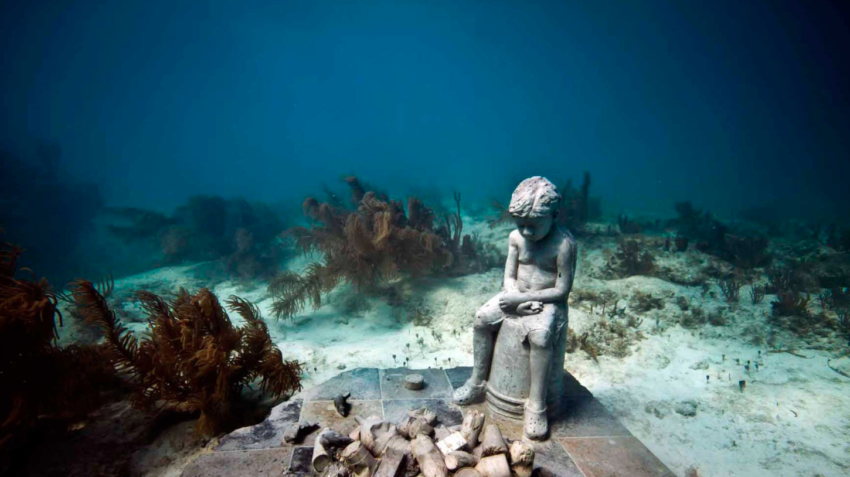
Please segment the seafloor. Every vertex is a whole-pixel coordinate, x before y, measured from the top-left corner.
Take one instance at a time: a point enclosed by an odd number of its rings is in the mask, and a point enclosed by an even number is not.
[[[569,325],[575,335],[595,344],[591,352],[578,348],[567,354],[565,368],[666,465],[679,476],[697,469],[700,476],[838,476],[850,473],[850,380],[829,367],[850,372],[850,358],[840,357],[843,344],[837,335],[802,336],[770,325],[771,295],[754,305],[743,288],[738,303],[728,303],[714,281],[692,286],[684,285],[708,268],[723,269],[721,261],[691,248],[683,253],[654,249],[657,273],[614,280],[604,270],[617,244],[614,235],[598,234],[579,238],[578,271],[570,301]],[[134,290],[145,289],[168,294],[181,286],[191,289],[210,287],[220,298],[235,294],[259,305],[285,358],[304,362],[306,388],[353,368],[413,368],[471,366],[472,357],[472,320],[476,309],[500,289],[502,269],[454,278],[424,278],[393,283],[397,299],[392,307],[386,297],[361,295],[346,285],[333,291],[320,309],[308,310],[285,322],[272,319],[266,282],[222,281],[207,263],[159,269],[117,280],[111,302],[134,331],[143,332],[146,327],[137,304],[129,298]],[[147,475],[175,476],[202,451],[199,442],[179,445],[158,442],[136,461],[136,470]],[[482,239],[503,247],[510,228],[501,226],[491,230],[482,220],[465,216],[466,230],[479,232]],[[75,341],[83,331],[68,325],[61,330],[63,343]],[[287,261],[288,269],[301,270],[314,258],[300,256]],[[701,308],[708,320],[690,320],[694,308]],[[821,311],[814,300],[810,306],[813,315]],[[187,432],[185,425],[170,434]]]

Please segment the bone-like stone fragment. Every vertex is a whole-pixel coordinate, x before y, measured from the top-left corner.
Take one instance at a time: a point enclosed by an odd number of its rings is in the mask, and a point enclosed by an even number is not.
[[[483,477],[478,471],[471,467],[464,467],[457,471],[454,475],[454,477]]]
[[[355,441],[347,446],[342,452],[341,457],[344,462],[351,472],[358,477],[371,477],[374,473],[378,463],[369,451],[359,441]]]
[[[419,465],[423,477],[448,477],[448,470],[445,465],[444,458],[431,439],[425,435],[419,434],[411,441],[411,449]]]
[[[518,440],[511,443],[509,450],[511,470],[518,477],[530,477],[533,470],[533,464],[535,456],[535,452],[533,448],[523,441]]]
[[[381,455],[389,448],[393,448],[399,450],[409,447],[409,442],[397,433],[395,426],[390,426],[387,432],[382,433],[378,435],[375,441],[374,450],[375,455]]]
[[[435,432],[434,436],[437,441],[441,440],[445,438],[450,435],[452,431],[447,428],[443,425],[440,425],[434,428]]]
[[[473,449],[478,446],[478,442],[479,436],[484,424],[485,418],[484,414],[476,410],[471,410],[467,412],[465,417],[461,426],[461,432],[465,438],[469,449]]]
[[[448,455],[452,452],[466,448],[467,444],[466,440],[460,432],[454,432],[445,438],[437,442],[437,447],[444,455]]]
[[[328,429],[324,429],[317,437],[314,446],[312,461],[313,470],[319,473],[325,471],[332,462],[332,449],[345,446],[351,443],[352,439],[335,431]]]
[[[416,418],[410,425],[409,431],[409,435],[411,439],[420,434],[425,435],[430,437],[434,435],[434,429],[425,419],[421,418]]]
[[[428,417],[412,415],[408,415],[401,419],[398,426],[398,430],[400,434],[410,439],[414,438],[417,434],[423,434],[431,436],[434,435],[435,430],[429,422]]]
[[[446,466],[451,472],[466,467],[473,467],[477,464],[478,460],[474,455],[463,451],[455,451],[447,455],[445,459]]]
[[[384,454],[374,476],[375,477],[400,477],[405,474],[403,464],[409,453],[411,459],[412,457],[408,448],[407,452],[403,452],[389,448],[388,448]]]
[[[481,434],[482,458],[499,454],[503,454],[507,452],[507,448],[499,428],[496,424],[489,424],[484,427],[482,435]]]
[[[366,419],[355,417],[360,425],[360,440],[367,449],[375,455],[380,455],[375,449],[375,442],[382,436],[387,433],[393,433],[397,432],[392,424],[374,416]]]
[[[500,454],[492,455],[483,458],[479,461],[475,468],[483,477],[511,477],[511,470],[508,464],[506,455],[504,453]]]
[[[409,411],[408,415],[412,417],[420,417],[425,419],[428,424],[433,425],[436,421],[436,417],[437,419],[436,413],[425,407],[415,410]]]

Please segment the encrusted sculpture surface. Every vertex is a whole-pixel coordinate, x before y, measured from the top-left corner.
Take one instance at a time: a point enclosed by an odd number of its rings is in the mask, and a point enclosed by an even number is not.
[[[513,193],[508,211],[518,227],[508,237],[509,246],[502,291],[478,309],[474,323],[474,369],[471,378],[454,393],[454,401],[461,405],[472,404],[485,396],[492,410],[507,416],[524,416],[524,436],[535,440],[545,439],[548,434],[547,413],[555,412],[562,385],[562,374],[568,317],[567,300],[574,278],[576,263],[576,243],[570,232],[558,226],[555,220],[561,198],[553,184],[543,177],[535,176],[521,182]]]

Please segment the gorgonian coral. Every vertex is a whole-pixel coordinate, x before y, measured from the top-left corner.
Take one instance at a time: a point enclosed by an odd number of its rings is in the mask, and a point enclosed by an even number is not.
[[[116,357],[116,367],[127,374],[136,393],[136,403],[149,409],[161,402],[176,410],[200,413],[198,431],[209,436],[233,425],[233,406],[239,402],[242,388],[259,379],[263,391],[278,397],[300,390],[301,369],[297,361],[284,361],[281,352],[273,343],[257,307],[238,297],[230,297],[226,302],[228,310],[240,314],[245,323],[241,328],[235,327],[215,295],[206,288],[192,295],[182,289],[174,300],[168,301],[150,292],[139,292],[137,296],[146,312],[150,327],[149,332],[140,339],[130,333],[109,307],[103,297],[91,282],[79,280],[72,285],[72,292],[81,314],[90,322],[98,323],[104,332],[106,341]]]
[[[306,253],[319,252],[323,260],[312,264],[302,273],[282,272],[270,282],[269,290],[274,299],[273,312],[279,318],[287,318],[301,312],[308,303],[315,307],[321,306],[322,296],[341,283],[350,283],[360,290],[367,290],[382,282],[401,276],[418,276],[436,272],[460,274],[483,270],[497,263],[491,254],[487,252],[475,236],[463,235],[463,223],[460,211],[460,194],[453,195],[457,211],[444,214],[442,224],[435,225],[436,214],[415,197],[408,198],[406,213],[403,204],[374,191],[369,191],[356,177],[349,177],[345,180],[351,190],[351,202],[357,208],[350,209],[308,197],[303,204],[303,213],[313,222],[311,227],[295,227],[285,232],[284,237],[292,239],[300,250]]]

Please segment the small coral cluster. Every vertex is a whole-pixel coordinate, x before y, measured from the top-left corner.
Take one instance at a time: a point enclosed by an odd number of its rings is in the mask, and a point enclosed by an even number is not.
[[[617,277],[623,278],[636,275],[649,275],[655,268],[655,260],[652,254],[645,249],[643,240],[635,238],[622,238],[618,240],[616,251],[609,260],[607,266],[610,273]]]
[[[269,291],[274,298],[273,311],[278,318],[289,318],[300,312],[308,302],[317,307],[321,305],[323,295],[342,283],[351,283],[359,290],[370,290],[380,283],[402,276],[417,276],[435,273],[460,274],[482,271],[498,264],[497,255],[487,248],[473,235],[463,234],[463,223],[460,211],[460,194],[454,196],[456,211],[444,214],[440,223],[434,211],[413,196],[407,200],[407,211],[400,201],[390,200],[383,194],[369,190],[355,177],[347,177],[346,182],[351,190],[351,209],[335,196],[327,202],[320,202],[314,198],[307,198],[303,205],[304,214],[312,221],[311,227],[294,227],[286,232],[285,236],[293,239],[298,248],[305,253],[318,252],[322,254],[322,261],[313,263],[301,274],[288,271],[279,274],[270,282]]]

